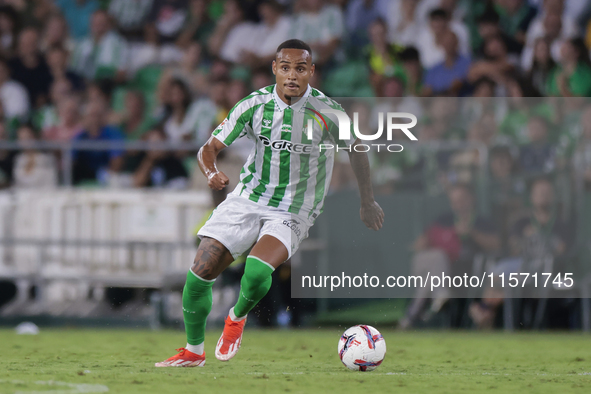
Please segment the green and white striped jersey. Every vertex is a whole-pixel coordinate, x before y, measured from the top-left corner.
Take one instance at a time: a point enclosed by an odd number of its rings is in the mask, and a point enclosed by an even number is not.
[[[343,110],[341,106],[318,90],[310,87],[299,101],[289,107],[277,96],[275,84],[254,92],[236,104],[222,123],[214,130],[213,135],[227,146],[242,137],[250,138],[255,144],[240,174],[240,181],[233,193],[247,198],[259,204],[275,207],[314,220],[322,211],[324,200],[330,184],[334,159],[334,146],[350,146],[354,141],[354,132],[348,141],[338,140],[338,122],[336,114],[322,114],[322,122],[318,119],[322,109]],[[308,119],[313,119],[312,139],[308,138],[307,129]],[[320,149],[320,144],[332,145],[333,149]]]

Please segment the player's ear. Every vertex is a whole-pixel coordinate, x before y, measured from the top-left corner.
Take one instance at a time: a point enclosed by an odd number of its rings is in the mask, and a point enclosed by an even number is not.
[[[275,76],[276,74],[276,62],[274,59],[272,62],[272,71]]]
[[[313,76],[315,71],[315,64],[312,64],[310,71],[310,75]]]

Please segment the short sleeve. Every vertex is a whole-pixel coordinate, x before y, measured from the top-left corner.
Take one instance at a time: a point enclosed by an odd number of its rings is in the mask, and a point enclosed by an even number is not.
[[[338,109],[342,111],[346,115],[349,120],[350,127],[349,138],[347,139],[341,139],[339,131],[339,123],[337,117],[333,115],[326,116],[327,123],[328,127],[328,131],[333,141],[337,144],[339,148],[346,148],[350,147],[354,143],[356,139],[356,135],[354,131],[354,126],[353,121],[340,106],[336,107],[336,108],[333,105],[333,109]]]
[[[221,141],[224,145],[229,146],[236,140],[245,136],[248,132],[252,130],[252,119],[254,111],[254,108],[249,105],[249,102],[245,101],[241,101],[233,108],[228,115],[220,125],[216,127],[212,133],[214,137]]]

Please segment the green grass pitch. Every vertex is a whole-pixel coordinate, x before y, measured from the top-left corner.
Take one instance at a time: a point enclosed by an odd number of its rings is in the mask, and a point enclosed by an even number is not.
[[[153,364],[174,354],[174,348],[184,345],[184,334],[176,331],[44,329],[36,336],[19,336],[12,330],[0,330],[0,393],[91,393],[98,392],[127,393],[360,393],[591,393],[591,337],[578,333],[519,333],[515,334],[462,332],[399,332],[382,330],[388,349],[384,363],[374,372],[349,372],[339,361],[336,350],[342,329],[297,330],[259,330],[247,328],[241,350],[233,360],[223,363],[215,359],[213,350],[220,331],[209,331],[206,339],[207,365],[203,368],[154,368]]]

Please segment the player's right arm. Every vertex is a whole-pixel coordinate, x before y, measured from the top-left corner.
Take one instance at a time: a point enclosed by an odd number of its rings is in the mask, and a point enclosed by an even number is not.
[[[207,177],[209,187],[215,190],[221,190],[229,184],[229,180],[227,176],[217,168],[216,161],[219,152],[231,144],[236,140],[243,137],[251,130],[252,118],[254,110],[246,98],[237,103],[231,110],[225,119],[213,132],[210,138],[199,151],[197,156],[199,166],[203,174]]]
[[[202,172],[208,178],[208,186],[212,189],[217,190],[221,190],[228,185],[229,181],[228,177],[222,172],[218,170],[216,163],[217,157],[220,151],[227,147],[221,141],[212,135],[209,139],[200,149],[197,156],[199,166]]]

